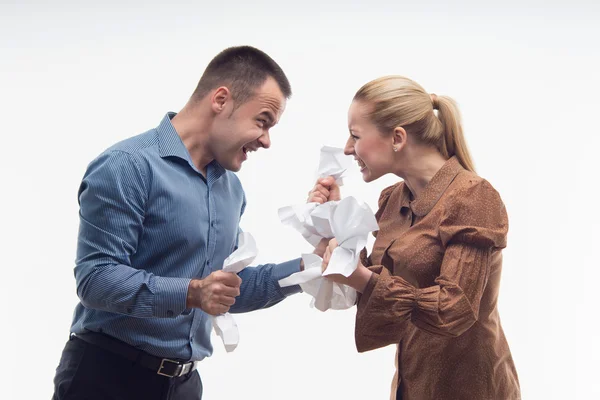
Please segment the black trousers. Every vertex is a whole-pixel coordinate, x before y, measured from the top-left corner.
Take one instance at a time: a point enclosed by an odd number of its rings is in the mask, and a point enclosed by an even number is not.
[[[54,380],[54,394],[51,400],[200,400],[202,396],[202,385],[198,372],[193,371],[183,376],[175,378],[164,377],[149,369],[118,355],[86,342],[76,337],[71,337],[65,346]]]

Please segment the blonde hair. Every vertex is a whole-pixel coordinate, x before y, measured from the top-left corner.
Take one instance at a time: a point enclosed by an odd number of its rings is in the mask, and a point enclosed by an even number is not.
[[[461,165],[466,169],[474,172],[475,168],[464,138],[460,115],[457,105],[454,100],[446,96],[430,95],[417,83],[403,76],[385,76],[369,82],[359,89],[353,100],[365,102],[373,107],[369,117],[381,132],[385,134],[391,134],[396,127],[402,127],[409,133],[424,143],[435,145],[442,155],[447,158],[456,156]]]

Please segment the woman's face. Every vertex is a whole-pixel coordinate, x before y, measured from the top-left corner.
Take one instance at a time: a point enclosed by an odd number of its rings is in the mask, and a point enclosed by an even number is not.
[[[361,170],[364,182],[371,182],[388,173],[393,172],[394,158],[395,154],[393,150],[394,141],[392,135],[386,136],[380,132],[377,128],[368,118],[369,107],[364,102],[358,101],[353,101],[350,107],[348,115],[348,124],[350,136],[344,149],[345,155],[353,155],[357,161]]]

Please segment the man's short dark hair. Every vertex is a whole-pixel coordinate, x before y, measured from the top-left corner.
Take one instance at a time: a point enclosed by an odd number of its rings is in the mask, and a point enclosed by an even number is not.
[[[227,86],[230,90],[236,107],[251,99],[255,93],[255,89],[262,85],[268,77],[274,78],[286,99],[290,98],[292,93],[290,84],[285,74],[281,68],[272,58],[262,51],[250,46],[240,46],[225,49],[212,59],[203,74],[192,96],[196,100],[202,99],[212,90],[220,86]]]

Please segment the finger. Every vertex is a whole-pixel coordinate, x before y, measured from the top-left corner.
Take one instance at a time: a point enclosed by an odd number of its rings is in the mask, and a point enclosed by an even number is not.
[[[221,296],[218,301],[221,304],[230,307],[235,304],[235,298],[230,296]]]
[[[324,263],[329,263],[330,258],[331,254],[331,252],[328,248],[325,252],[323,259]]]
[[[240,277],[236,274],[232,272],[225,272],[220,282],[227,286],[235,288],[240,286],[242,281]]]
[[[312,196],[318,194],[324,195],[326,198],[329,194],[329,190],[321,186],[322,187],[315,187],[310,193],[309,191],[309,196]]]
[[[316,202],[320,204],[322,204],[326,202],[327,200],[327,198],[321,194],[317,192],[313,192],[311,196],[310,197],[308,202]]]
[[[239,287],[234,287],[223,285],[219,288],[219,289],[217,294],[222,295],[224,295],[230,297],[236,297],[240,295],[240,291]]]
[[[319,185],[316,186],[314,191],[322,194],[327,198],[329,197],[330,191],[325,187],[319,184]]]
[[[219,304],[215,306],[216,312],[217,310],[217,315],[223,314],[228,312],[230,308],[231,307],[221,304]]]
[[[328,245],[328,249],[331,251],[333,251],[338,245],[338,244],[335,238],[333,238],[329,241]]]
[[[242,283],[242,279],[238,274],[234,274],[236,283],[236,286],[239,288],[240,287]]]
[[[332,176],[328,176],[326,177],[319,180],[318,179],[318,183],[322,184],[323,185],[328,186],[332,185],[335,181],[335,180]]]
[[[341,199],[341,194],[339,185],[336,182],[329,187],[330,194],[329,196],[330,200],[332,200],[336,201]]]

